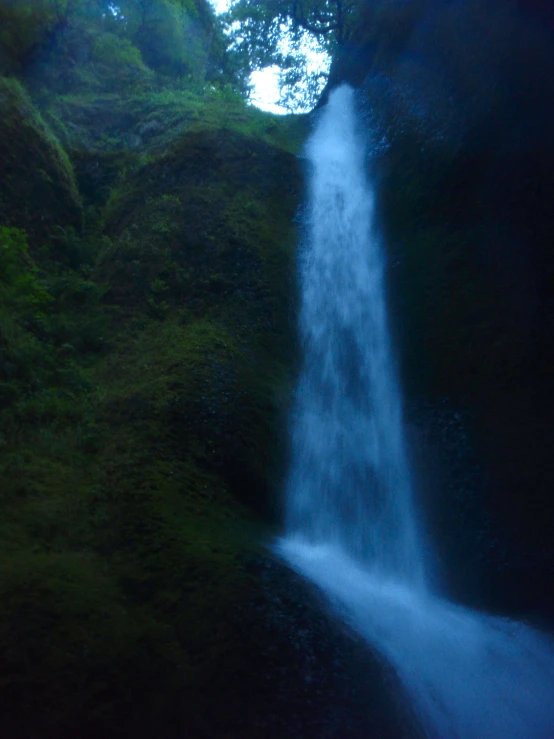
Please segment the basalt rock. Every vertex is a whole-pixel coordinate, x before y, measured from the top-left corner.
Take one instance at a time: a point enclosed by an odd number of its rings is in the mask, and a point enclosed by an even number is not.
[[[554,65],[554,40],[547,24],[537,24],[540,2],[518,10],[512,3],[366,3],[350,44],[334,61],[330,85],[348,81],[358,87],[360,104],[365,111],[369,139],[382,144],[370,163],[380,181],[380,214],[389,256],[389,294],[403,381],[412,409],[423,409],[418,423],[423,437],[433,437],[434,455],[442,459],[441,468],[457,465],[452,432],[439,441],[436,430],[457,414],[464,420],[459,429],[469,459],[467,480],[454,473],[432,484],[436,496],[427,501],[433,525],[445,528],[438,536],[440,554],[451,567],[485,520],[487,533],[474,540],[474,565],[486,569],[481,591],[486,601],[494,591],[497,607],[509,603],[510,609],[554,615],[549,583],[552,578],[554,517],[551,409],[554,399],[552,375],[554,319],[554,263],[551,246],[554,223],[550,204],[554,187],[554,151],[549,123],[554,109],[554,98],[549,82]],[[465,491],[474,470],[479,470],[470,506]],[[454,493],[449,498],[450,512],[446,514],[443,485]]]

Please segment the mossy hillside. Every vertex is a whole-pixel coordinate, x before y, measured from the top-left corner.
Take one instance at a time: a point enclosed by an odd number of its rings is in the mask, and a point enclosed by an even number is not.
[[[92,733],[121,724],[152,732],[149,715],[170,732],[173,717],[207,713],[200,705],[203,687],[214,671],[233,669],[225,660],[233,651],[235,634],[228,615],[251,586],[239,563],[246,548],[257,549],[254,524],[248,525],[249,514],[237,505],[216,473],[208,470],[213,449],[209,438],[202,439],[200,419],[187,418],[186,426],[197,441],[188,445],[171,420],[182,397],[194,406],[199,390],[210,399],[202,421],[213,426],[217,407],[202,378],[212,373],[211,359],[226,337],[210,326],[174,333],[149,326],[134,352],[122,341],[120,362],[108,354],[88,376],[89,386],[73,393],[61,405],[56,379],[46,375],[41,389],[2,415],[3,427],[9,431],[2,440],[1,534],[2,604],[0,611],[0,648],[4,667],[0,692],[9,737],[34,731],[59,737],[88,725]],[[45,392],[58,401],[53,406],[46,403]]]
[[[234,340],[222,329],[212,325],[182,326],[151,319],[137,336],[122,340],[116,357],[111,351],[88,377],[90,387],[73,393],[62,406],[55,385],[48,390],[57,402],[48,408],[42,392],[19,406],[17,419],[2,442],[2,605],[0,609],[0,650],[4,667],[0,692],[9,737],[36,730],[42,735],[64,736],[88,726],[93,735],[112,730],[115,724],[136,729],[139,735],[172,734],[174,721],[180,726],[207,720],[208,687],[215,674],[232,674],[238,644],[234,609],[241,600],[250,598],[253,584],[241,566],[245,551],[257,549],[258,526],[230,494],[220,472],[228,444],[240,453],[252,417],[239,419],[248,401],[226,377],[236,375]]]
[[[274,451],[269,445],[268,435],[275,442],[276,429],[270,426],[276,403],[274,383],[284,380],[277,370],[269,377],[257,377],[251,366],[258,360],[242,339],[238,340],[224,327],[213,321],[192,321],[186,316],[166,319],[162,324],[153,320],[122,348],[124,353],[116,353],[107,359],[106,373],[114,379],[105,385],[104,413],[110,428],[132,427],[132,434],[154,449],[161,448],[172,458],[192,457],[203,469],[222,475],[226,484],[238,498],[244,500],[260,512],[269,506],[269,461]]]
[[[251,134],[257,124],[242,113],[249,135],[200,123],[139,168],[122,170],[106,216],[107,234],[98,219],[81,237],[68,230],[39,245],[37,267],[22,250],[6,287],[18,330],[7,345],[15,371],[2,379],[13,393],[2,414],[1,485],[3,589],[0,610],[0,649],[4,670],[0,697],[10,735],[110,735],[116,725],[142,736],[209,736],[213,700],[232,700],[233,691],[220,676],[232,674],[258,644],[247,639],[236,608],[248,613],[258,583],[243,566],[245,552],[256,552],[263,530],[251,511],[267,511],[279,459],[279,408],[289,383],[290,341],[288,318],[294,232],[291,224],[297,204],[299,176],[296,157],[274,143],[283,135],[274,116],[267,117],[273,143]],[[15,255],[21,233],[7,230],[6,243]],[[27,293],[43,295],[47,297],[30,311]]]
[[[15,79],[0,78],[0,104],[2,111],[2,118],[0,122],[0,177],[2,184],[0,195],[0,224],[25,228],[33,239],[46,238],[58,227],[69,227],[80,228],[82,215],[80,200],[71,163],[52,131],[46,124],[22,87]]]
[[[169,152],[130,177],[108,208],[107,229],[112,238],[112,246],[102,254],[98,270],[109,287],[107,298],[119,308],[120,321],[153,319],[161,323],[178,312],[178,323],[219,327],[224,333],[221,345],[233,353],[231,368],[217,382],[234,386],[235,405],[227,415],[236,425],[235,440],[247,441],[251,451],[240,451],[229,437],[221,449],[220,459],[239,497],[263,507],[266,495],[268,450],[276,447],[276,399],[287,385],[287,362],[291,361],[291,333],[290,314],[293,305],[292,274],[295,235],[292,222],[299,195],[299,173],[296,158],[279,148],[226,129],[209,129],[183,135]]]
[[[198,716],[206,715],[204,689],[216,671],[232,672],[236,636],[230,615],[251,584],[241,571],[240,557],[252,535],[244,532],[242,517],[214,477],[197,470],[191,462],[165,462],[149,449],[141,448],[135,434],[112,434],[109,447],[102,456],[101,472],[91,470],[82,454],[72,459],[83,466],[77,472],[71,468],[70,454],[79,451],[67,443],[64,460],[52,465],[52,449],[47,447],[45,460],[36,451],[26,460],[25,474],[20,475],[18,496],[3,519],[1,636],[0,647],[4,667],[0,693],[9,737],[37,730],[42,735],[65,736],[72,731],[112,731],[114,725],[140,728],[139,735],[152,735],[153,723],[170,736],[174,717],[193,724]]]
[[[174,85],[162,90],[130,94],[68,95],[45,99],[42,105],[43,113],[61,140],[75,166],[80,188],[87,202],[104,205],[109,196],[112,188],[139,168],[165,154],[174,144],[177,138],[189,132],[219,129],[224,121],[226,128],[294,153],[299,153],[305,133],[305,120],[300,116],[281,117],[265,113],[245,105],[243,100],[228,87],[209,86],[202,94],[185,87]]]
[[[264,259],[277,259],[283,254],[290,256],[291,249],[289,217],[297,202],[300,180],[295,158],[286,152],[255,137],[224,128],[203,129],[185,133],[166,154],[132,174],[115,193],[108,206],[106,227],[109,235],[117,235],[119,256],[132,262],[134,256],[144,253],[143,264],[149,264],[148,255],[159,260],[157,270],[163,267],[163,247],[172,257],[181,259],[180,267],[190,267],[189,279],[202,288],[202,273],[213,274],[214,267],[236,284],[232,298],[239,296],[240,272],[252,279],[249,260],[255,260],[260,270]],[[173,297],[181,300],[194,289],[185,283],[180,291],[178,284],[171,285]],[[133,295],[137,297],[144,293],[144,286],[135,280]],[[110,253],[112,268],[115,255]],[[164,276],[161,271],[153,277]]]
[[[58,415],[79,416],[81,407],[78,398],[91,388],[91,370],[96,358],[105,346],[104,335],[108,326],[105,312],[101,304],[102,288],[90,278],[88,264],[76,262],[75,269],[59,264],[60,253],[70,254],[58,240],[54,242],[54,260],[50,257],[47,249],[39,249],[41,268],[30,256],[25,232],[19,229],[2,227],[0,231],[0,377],[2,432],[4,440],[13,440],[27,427],[55,420]],[[84,255],[77,251],[71,254],[73,260]]]
[[[233,82],[241,86],[242,76],[227,49],[227,45],[220,22],[208,0],[153,0],[147,3],[121,2],[117,7],[101,0],[77,0],[73,2],[45,0],[39,3],[29,0],[18,2],[5,2],[0,10],[0,73],[18,75],[38,91],[41,87],[60,94],[78,90],[91,92],[141,89],[161,84],[177,77],[187,81],[189,87],[201,88],[206,82]]]
[[[85,676],[81,664],[90,655],[97,662],[97,649],[115,650],[116,633],[124,641],[127,632],[117,594],[117,586],[90,548],[94,530],[90,507],[91,469],[94,450],[99,449],[94,420],[93,365],[104,345],[99,333],[107,328],[98,285],[75,269],[60,265],[58,248],[53,259],[39,247],[40,267],[30,256],[24,231],[3,227],[0,231],[0,501],[2,513],[0,528],[0,567],[1,571],[0,650],[4,667],[0,691],[8,736],[22,734],[33,701],[38,698],[40,721],[45,727],[67,713],[61,697],[73,688],[76,701]]]

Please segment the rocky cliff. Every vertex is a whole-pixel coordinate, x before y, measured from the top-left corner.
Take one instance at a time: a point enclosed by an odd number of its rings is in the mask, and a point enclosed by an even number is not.
[[[552,362],[554,264],[551,251],[554,148],[550,131],[554,102],[549,80],[554,67],[554,40],[538,4],[518,9],[513,3],[455,3],[414,1],[410,3],[365,2],[351,42],[333,62],[330,86],[347,80],[359,88],[369,137],[379,145],[370,165],[380,184],[382,225],[389,253],[390,298],[412,431],[414,460],[419,469],[421,499],[438,545],[439,567],[462,600],[551,617],[554,611],[549,585],[554,567],[552,540],[554,525],[551,411],[554,391],[550,369]]]

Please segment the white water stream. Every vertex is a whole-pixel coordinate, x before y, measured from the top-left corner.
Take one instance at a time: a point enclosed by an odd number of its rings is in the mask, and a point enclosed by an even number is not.
[[[306,234],[301,263],[301,329],[304,353],[292,424],[292,457],[287,496],[287,533],[277,548],[291,566],[321,587],[338,613],[386,658],[399,677],[428,737],[435,739],[554,739],[554,647],[546,636],[522,624],[472,611],[435,596],[429,584],[426,540],[418,522],[411,491],[411,475],[404,445],[401,398],[390,346],[384,286],[384,256],[374,223],[373,191],[365,175],[365,143],[357,129],[353,90],[344,85],[333,93],[306,148],[312,169]]]

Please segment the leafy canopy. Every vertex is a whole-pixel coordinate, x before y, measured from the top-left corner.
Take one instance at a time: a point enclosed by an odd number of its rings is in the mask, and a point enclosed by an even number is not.
[[[221,20],[217,18],[209,0],[0,0],[0,74],[24,75],[53,56],[64,63],[58,76],[70,77],[74,67],[93,62],[93,75],[98,72],[97,65],[130,68],[136,77],[146,69],[167,77],[184,79],[200,88],[206,85],[229,85],[243,93],[247,87],[246,78],[233,54],[228,49],[229,42],[224,33]]]
[[[355,0],[234,0],[224,19],[233,49],[240,57],[242,66],[250,72],[275,65],[280,69],[281,103],[290,108],[309,107],[314,104],[324,85],[328,75],[328,57],[341,45],[347,43],[353,28],[355,15],[359,2]]]

